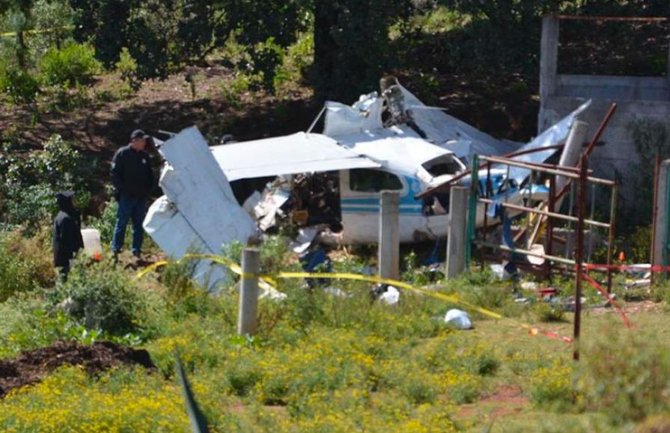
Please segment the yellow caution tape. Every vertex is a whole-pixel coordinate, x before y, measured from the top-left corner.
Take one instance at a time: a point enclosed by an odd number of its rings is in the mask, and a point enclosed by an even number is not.
[[[296,279],[309,278],[332,279],[342,279],[385,284],[391,285],[398,288],[413,292],[444,301],[462,305],[472,310],[489,317],[502,320],[503,316],[492,311],[479,307],[461,299],[456,295],[450,295],[414,286],[410,284],[397,280],[373,276],[350,273],[320,273],[298,272],[280,272],[275,275],[259,275],[244,273],[240,265],[233,261],[220,256],[204,254],[187,254],[180,260],[187,259],[201,259],[208,260],[226,266],[234,273],[243,278],[258,278],[265,281],[275,287],[277,286],[276,279]],[[158,268],[169,263],[168,261],[159,261],[145,268],[137,274],[135,278],[139,279]]]
[[[298,279],[307,278],[342,279],[386,284],[447,302],[461,305],[486,316],[496,319],[505,319],[510,320],[518,325],[523,329],[527,330],[528,334],[534,336],[539,335],[569,343],[573,342],[572,338],[560,335],[554,332],[543,330],[528,324],[504,317],[500,314],[487,309],[476,306],[462,299],[457,295],[438,292],[419,287],[400,281],[381,277],[349,273],[321,273],[299,272],[280,272],[274,276],[244,273],[240,265],[233,261],[224,257],[210,254],[186,254],[178,262],[185,259],[190,260],[194,259],[209,260],[215,263],[225,266],[242,278],[259,278],[276,288],[278,279]],[[169,261],[159,261],[145,268],[136,275],[135,279],[139,279],[158,268],[167,265]]]

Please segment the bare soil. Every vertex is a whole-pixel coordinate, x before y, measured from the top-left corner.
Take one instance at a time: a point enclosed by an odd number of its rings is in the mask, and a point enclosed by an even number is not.
[[[123,365],[134,366],[142,366],[150,370],[156,369],[147,351],[142,349],[134,349],[110,342],[96,342],[91,345],[83,345],[75,342],[59,341],[51,346],[30,351],[24,352],[14,359],[0,361],[0,398],[4,397],[10,390],[38,382],[52,371],[64,365],[82,365],[89,374],[94,375],[114,367]]]

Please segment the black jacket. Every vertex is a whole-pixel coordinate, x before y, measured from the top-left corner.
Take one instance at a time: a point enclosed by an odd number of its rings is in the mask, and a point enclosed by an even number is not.
[[[74,258],[75,254],[84,246],[80,228],[80,215],[69,199],[58,203],[60,210],[54,220],[53,235],[54,266],[58,267],[68,267],[70,259]]]
[[[119,149],[114,156],[112,161],[111,172],[112,184],[118,193],[140,198],[149,196],[154,186],[154,176],[152,171],[150,158],[147,152],[133,150],[129,144]]]

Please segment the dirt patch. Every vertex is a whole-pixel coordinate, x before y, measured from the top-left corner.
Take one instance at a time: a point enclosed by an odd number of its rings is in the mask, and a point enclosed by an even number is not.
[[[147,351],[142,349],[138,350],[123,346],[110,342],[97,342],[91,345],[84,345],[74,342],[58,341],[51,346],[23,353],[13,360],[0,360],[0,398],[4,397],[10,390],[38,382],[50,372],[63,365],[82,365],[89,374],[93,375],[120,365],[139,365],[151,370],[156,369]]]

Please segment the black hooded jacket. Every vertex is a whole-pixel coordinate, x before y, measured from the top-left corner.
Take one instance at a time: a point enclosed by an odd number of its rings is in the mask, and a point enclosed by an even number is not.
[[[81,224],[79,211],[74,207],[71,197],[60,195],[57,196],[59,212],[54,220],[53,235],[54,266],[58,267],[69,267],[69,262],[84,245],[80,229]]]

